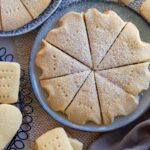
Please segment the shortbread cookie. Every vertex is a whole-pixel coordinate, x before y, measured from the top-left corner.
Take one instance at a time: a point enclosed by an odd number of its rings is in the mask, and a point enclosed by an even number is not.
[[[103,60],[99,66],[100,71],[101,70],[105,69],[109,69],[118,67],[126,65],[130,65],[132,64],[139,63],[143,62],[150,61],[150,44],[148,43],[142,42],[140,38],[139,32],[137,28],[134,24],[130,23],[128,23],[116,41],[112,47],[106,55]]]
[[[83,85],[80,90],[77,94],[70,106],[68,107],[65,113],[67,114],[69,120],[71,120],[73,122],[80,124],[84,124],[89,121],[95,122],[97,124],[101,124],[100,108],[99,105],[98,97],[97,93],[96,88],[94,77],[94,73],[92,72],[87,79]]]
[[[90,51],[86,29],[82,13],[72,12],[68,12],[70,13],[65,14],[59,21],[58,23],[59,27],[52,30],[48,32],[47,37],[46,35],[46,40],[52,44],[53,45],[54,45],[75,58],[80,61],[89,66],[92,67],[92,63]]]
[[[1,15],[2,23],[2,27],[4,31],[8,31],[13,30],[22,26],[26,24],[32,20],[32,18],[26,9],[23,5],[20,0],[1,0]]]
[[[69,140],[73,148],[73,150],[82,150],[83,148],[83,144],[79,141],[76,139],[69,138]]]
[[[63,128],[56,128],[54,129],[49,131],[44,134],[37,139],[35,143],[35,150],[73,150],[73,149],[69,141],[69,139],[66,133]]]
[[[0,150],[1,150],[6,147],[6,146],[11,140],[15,135],[18,129],[19,129],[22,122],[22,115],[19,109],[14,106],[6,104],[1,104],[0,107]]]
[[[145,0],[142,4],[140,8],[140,12],[145,19],[148,19],[146,20],[150,22],[150,0]]]
[[[99,71],[98,74],[104,77],[109,79],[109,80],[115,84],[116,84],[122,88],[126,91],[132,94],[133,95],[137,95],[144,90],[148,89],[150,81],[150,73],[148,68],[150,64],[150,62],[146,62],[148,63],[145,63],[133,65],[117,68],[107,70]]]
[[[48,93],[49,97],[48,96],[47,102],[51,108],[52,108],[56,111],[61,111],[63,112],[73,99],[76,94],[79,90],[82,85],[86,79],[90,72],[89,71],[85,71],[85,72],[78,73],[56,78],[48,80],[43,80],[40,82],[42,87],[45,88]]]
[[[17,102],[18,98],[19,89],[20,79],[20,65],[17,63],[4,62],[0,62],[0,103],[13,103]]]
[[[97,67],[102,60],[105,55],[117,37],[125,25],[125,23],[115,12],[110,10],[103,13],[99,12],[97,9],[93,8],[94,9],[90,9],[86,12],[85,17],[87,27],[90,43],[92,54],[94,66],[94,68],[98,68]]]
[[[89,70],[89,68],[85,66],[81,63],[71,57],[53,46],[49,44],[45,41],[43,40],[44,47],[38,52],[36,59],[36,63],[39,68],[41,68],[42,72],[40,79],[47,79],[62,76],[74,73],[76,73]]]
[[[103,121],[104,124],[109,124],[113,122],[115,117],[126,115],[128,115],[133,112],[136,108],[138,104],[138,100],[133,96],[127,93],[123,90],[117,86],[106,79],[102,77],[97,74],[95,74],[96,78],[96,81],[98,92],[101,108]]]
[[[35,18],[39,16],[48,6],[50,4],[51,0],[21,0],[24,5],[28,11],[29,11],[33,18]]]

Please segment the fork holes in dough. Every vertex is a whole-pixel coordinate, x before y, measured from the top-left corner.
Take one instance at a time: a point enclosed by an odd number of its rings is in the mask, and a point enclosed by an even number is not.
[[[79,102],[77,103],[80,105],[83,103]]]
[[[75,83],[78,88],[79,86],[77,79],[76,81],[75,79]]]
[[[97,24],[96,26],[97,30],[99,27]]]
[[[59,87],[60,87],[60,84],[56,85]]]
[[[53,55],[53,58],[56,59],[56,55]]]

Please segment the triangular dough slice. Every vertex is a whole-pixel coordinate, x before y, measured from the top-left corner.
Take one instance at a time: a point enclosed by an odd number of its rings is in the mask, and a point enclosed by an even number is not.
[[[20,0],[1,0],[1,12],[2,26],[4,31],[9,31],[20,27],[24,25],[32,20],[32,18],[26,9],[23,5]]]
[[[94,67],[97,68],[97,67],[109,49],[121,31],[125,25],[125,23],[115,12],[110,10],[103,13],[99,12],[97,9],[93,8],[91,9],[89,9],[85,15],[85,18],[88,32],[90,43],[93,59],[94,63]]]
[[[25,6],[32,16],[34,18],[38,17],[48,6],[50,4],[51,0],[21,0],[24,5]]]
[[[64,129],[62,128],[56,128],[54,129],[53,129],[40,136],[35,142],[35,150],[73,150],[73,149],[69,141],[69,139]]]
[[[56,111],[61,111],[63,112],[73,99],[76,94],[86,79],[90,71],[86,71],[84,72],[78,73],[65,76],[48,80],[42,80],[41,82],[41,86],[47,90],[49,96],[47,100],[48,103],[50,107],[51,107]]]
[[[88,70],[90,69],[79,62],[63,52],[51,45],[45,41],[43,40],[44,47],[38,52],[36,59],[36,63],[39,68],[41,68],[42,72],[40,79],[47,79],[56,77],[69,74],[76,73]]]
[[[150,44],[148,43],[142,42],[140,38],[139,32],[137,28],[134,24],[130,23],[128,23],[116,41],[105,57],[101,63],[99,67],[100,70],[104,69],[108,69],[121,66],[132,64],[149,61],[150,59]]]
[[[70,12],[66,14],[59,20],[58,24],[59,26],[59,27],[52,30],[47,34],[46,40],[50,43],[54,45],[70,55],[87,65],[91,67],[92,67],[92,63],[90,51],[86,29],[82,13]]]
[[[1,104],[0,107],[0,150],[4,149],[9,142],[10,142],[17,132],[18,128],[19,129],[22,122],[22,115],[19,109],[14,106],[6,104]]]
[[[70,106],[68,107],[65,113],[67,114],[69,120],[71,120],[73,122],[80,124],[84,124],[89,121],[92,121],[96,123],[97,124],[101,124],[101,121],[100,110],[98,98],[96,88],[94,76],[94,73],[92,72],[87,79],[83,85],[80,90],[77,94]]]
[[[133,95],[137,95],[144,90],[145,90],[149,87],[150,79],[150,73],[148,68],[150,63],[150,62],[145,63],[139,64],[127,66],[119,68],[116,68],[108,70],[99,71],[98,74],[104,77],[109,79],[109,80],[115,84],[116,84],[122,88],[126,91],[132,94]]]
[[[102,116],[104,124],[109,124],[113,122],[114,118],[120,116],[124,115],[128,115],[129,114],[135,110],[138,104],[138,100],[133,96],[127,93],[123,90],[117,86],[110,82],[106,79],[102,77],[97,74],[95,74],[96,78],[96,81],[98,92],[101,108],[102,114]]]

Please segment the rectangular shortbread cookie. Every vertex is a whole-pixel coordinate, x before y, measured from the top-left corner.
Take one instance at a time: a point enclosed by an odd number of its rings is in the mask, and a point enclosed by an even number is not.
[[[17,63],[4,62],[0,62],[0,103],[13,103],[17,102],[18,98],[19,87],[20,81],[20,65]]]

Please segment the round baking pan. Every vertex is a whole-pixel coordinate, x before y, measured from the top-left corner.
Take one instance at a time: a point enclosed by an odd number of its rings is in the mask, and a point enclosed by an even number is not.
[[[144,92],[142,97],[140,97],[140,103],[136,110],[131,114],[130,115],[116,118],[114,122],[112,124],[104,126],[100,126],[90,123],[88,123],[84,125],[79,125],[71,122],[62,114],[54,111],[48,106],[46,102],[47,96],[46,92],[40,87],[39,82],[39,77],[41,73],[39,68],[36,67],[35,62],[35,58],[40,46],[41,41],[46,35],[48,31],[52,29],[60,17],[66,13],[70,11],[75,11],[80,12],[85,11],[89,8],[96,7],[99,11],[103,12],[105,9],[109,9],[113,10],[118,13],[123,20],[132,22],[136,25],[140,32],[142,40],[146,42],[150,41],[149,40],[150,34],[150,27],[148,23],[140,16],[135,12],[129,8],[119,4],[107,2],[103,2],[99,0],[83,0],[85,1],[80,1],[77,3],[73,3],[60,9],[53,14],[43,26],[39,32],[36,38],[31,52],[29,68],[31,82],[35,95],[45,111],[57,121],[69,127],[76,129],[85,131],[98,132],[103,132],[113,130],[124,126],[132,122],[140,116],[149,108],[150,104],[150,89]]]
[[[44,21],[48,19],[48,17],[52,15],[56,10],[60,4],[62,0],[52,0],[52,1],[49,5],[37,18],[32,20],[32,21],[21,27],[17,29],[10,31],[0,31],[0,37],[8,37],[15,36],[27,33],[28,32],[33,30],[41,25]]]

